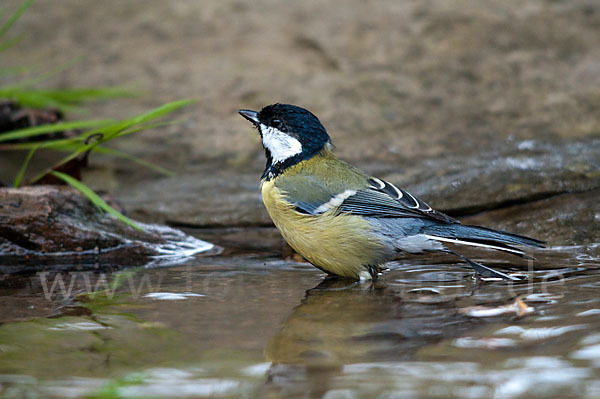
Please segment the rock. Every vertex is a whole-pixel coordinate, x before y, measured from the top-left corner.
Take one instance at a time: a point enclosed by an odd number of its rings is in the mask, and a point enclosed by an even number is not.
[[[552,197],[524,204],[510,206],[461,219],[465,223],[481,225],[531,236],[546,241],[548,246],[564,246],[594,244],[600,243],[600,207],[597,202],[600,197],[600,188],[590,191],[578,193],[559,194]]]
[[[425,160],[397,174],[391,164],[367,165],[366,169],[404,188],[427,201],[435,208],[458,217],[469,216],[480,212],[510,207],[510,211],[496,211],[481,224],[536,237],[558,243],[588,243],[594,235],[584,232],[597,230],[593,214],[600,211],[590,192],[600,189],[600,139],[584,139],[547,142],[532,140],[509,143],[494,152],[473,153],[469,156],[440,158],[433,160]],[[215,173],[205,170],[197,174],[142,181],[135,185],[119,189],[118,195],[133,215],[139,218],[179,225],[200,227],[251,226],[270,226],[271,222],[263,207],[258,184],[258,175],[238,172],[232,167]],[[570,220],[578,221],[564,224],[563,238],[557,239],[554,220]],[[564,196],[575,201],[571,205],[559,195],[567,193],[582,193]],[[568,231],[569,224],[579,232]]]
[[[115,265],[130,265],[148,261],[150,257],[158,255],[170,255],[175,258],[206,250],[212,249],[212,245],[186,235],[180,231],[163,226],[140,224],[146,231],[139,231],[102,212],[76,190],[63,186],[35,186],[19,188],[0,188],[0,258],[3,264],[12,266],[0,266],[0,272],[7,273],[26,270],[33,271],[54,259],[61,263],[96,263],[110,260]]]
[[[450,156],[424,162],[408,170],[405,174],[387,173],[383,177],[407,188],[412,193],[426,200],[434,207],[456,216],[467,215],[504,206],[534,201],[564,193],[583,192],[600,188],[600,139],[585,139],[583,140],[563,140],[552,142],[533,140],[522,141],[506,145],[495,151],[475,152],[469,156],[455,157]]]
[[[61,122],[63,118],[62,113],[55,109],[39,109],[25,108],[13,101],[0,100],[0,137],[3,133],[26,128]],[[77,134],[75,131],[71,130],[66,132],[54,132],[40,136],[35,136],[24,139],[10,140],[7,142],[28,142],[52,139],[58,139],[67,137],[71,137]]]
[[[149,180],[143,180],[135,184],[120,188],[115,192],[125,207],[135,217],[139,219],[190,227],[271,226],[272,222],[263,206],[260,191],[260,175],[242,173],[233,168],[226,170],[200,170],[193,174],[184,174],[173,177],[166,177]]]

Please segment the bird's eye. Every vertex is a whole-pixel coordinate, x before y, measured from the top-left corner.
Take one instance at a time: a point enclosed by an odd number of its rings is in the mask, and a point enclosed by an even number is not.
[[[281,120],[277,119],[273,119],[271,122],[271,126],[283,132],[286,132],[287,130],[286,126],[285,125]]]

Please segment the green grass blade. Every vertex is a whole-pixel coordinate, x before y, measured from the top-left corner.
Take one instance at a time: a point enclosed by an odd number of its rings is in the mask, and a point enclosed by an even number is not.
[[[179,119],[178,121],[169,121],[150,123],[139,125],[135,125],[132,127],[127,127],[123,130],[123,126],[119,121],[119,126],[111,125],[85,132],[80,135],[73,138],[73,140],[84,142],[86,141],[88,137],[97,134],[101,134],[105,137],[109,132],[111,137],[103,141],[110,141],[126,135],[150,129],[182,123]]]
[[[132,118],[86,132],[82,137],[87,137],[97,133],[102,133],[102,137],[94,142],[86,145],[81,145],[80,148],[58,162],[52,167],[47,169],[32,179],[30,183],[34,183],[53,170],[57,169],[62,165],[70,161],[86,151],[91,150],[96,146],[115,138],[126,129],[130,129],[134,126],[148,122],[161,117],[196,102],[195,100],[180,100],[165,104],[150,111]]]
[[[64,181],[82,193],[95,205],[101,209],[114,216],[119,220],[128,225],[138,230],[144,231],[145,230],[136,223],[119,212],[107,203],[92,190],[84,184],[69,175],[56,171],[52,171],[51,174],[56,177]]]
[[[87,137],[100,133],[105,137],[97,144],[108,141],[126,134],[134,133],[134,131],[123,132],[129,129],[135,129],[135,132],[155,127],[159,127],[175,123],[178,123],[173,121],[167,122],[159,122],[154,124],[147,123],[154,119],[159,118],[167,114],[196,102],[196,100],[183,100],[169,103],[150,111],[140,115],[104,126],[85,132],[77,138],[81,141],[85,141]],[[138,125],[146,123],[143,128]]]
[[[24,0],[21,4],[17,9],[0,28],[0,38],[2,38],[8,31],[18,20],[27,9],[33,4],[35,0]]]
[[[138,164],[148,168],[162,174],[169,176],[175,176],[176,173],[163,167],[157,165],[144,160],[140,158],[118,150],[102,146],[97,146],[91,151],[98,153],[112,156],[124,159]]]
[[[196,102],[198,100],[178,100],[165,104],[145,113],[123,121],[112,129],[110,132],[107,132],[107,139],[109,139],[126,129],[130,127],[148,122],[157,119]]]
[[[11,131],[7,133],[0,133],[0,142],[12,140],[29,138],[45,134],[75,129],[82,129],[100,126],[101,125],[106,125],[113,121],[104,119],[105,120],[89,120],[69,122],[60,123],[37,126]]]
[[[0,52],[2,52],[18,44],[22,40],[24,36],[22,35],[17,35],[19,36],[9,39],[8,39],[2,42],[0,42]]]
[[[83,88],[73,89],[51,90],[40,90],[40,92],[47,96],[60,102],[76,105],[86,101],[94,100],[109,99],[134,96],[136,93],[129,88],[123,87],[109,87],[105,88],[99,87],[94,88]]]
[[[116,98],[131,97],[137,94],[132,90],[123,87],[103,88],[76,89],[54,90],[48,90],[29,88],[27,85],[36,83],[31,80],[27,80],[17,85],[0,87],[0,98],[10,99],[17,102],[23,106],[34,108],[56,108],[64,112],[77,111],[79,106],[85,102]]]
[[[58,169],[62,165],[67,163],[75,158],[79,155],[92,148],[94,145],[88,145],[86,146],[82,146],[83,149],[76,150],[72,153],[66,157],[62,159],[51,167],[46,169],[37,175],[32,179],[31,178],[30,184],[35,183],[41,179],[50,172],[51,174],[54,169]]]
[[[21,185],[21,182],[24,176],[31,159],[39,147],[37,148],[32,148],[29,152],[20,169],[15,179],[14,183],[14,187],[17,188]]]
[[[13,92],[18,93],[26,90],[36,84],[44,81],[68,69],[80,61],[81,57],[66,62],[61,65],[53,67],[49,70],[42,72],[36,72],[31,75],[34,76],[17,82],[10,85],[4,85],[2,89],[9,92]],[[31,89],[29,90],[42,91],[44,90],[35,89]]]
[[[174,125],[182,123],[182,120],[176,120],[174,121],[169,121],[152,123],[148,123],[131,127],[123,130],[112,137],[113,140],[120,137],[147,130],[162,127]]]
[[[29,150],[38,146],[49,149],[60,151],[73,151],[80,147],[82,143],[74,142],[72,137],[68,139],[47,140],[42,143],[38,142],[22,143],[16,143],[0,144],[0,151],[12,151]]]
[[[24,66],[7,66],[3,67],[0,67],[0,76],[15,75],[22,75],[27,73],[31,73],[32,69],[32,68]]]
[[[68,113],[76,110],[76,107],[62,103],[37,92],[29,90],[15,90],[5,91],[0,88],[0,98],[3,98],[11,100],[23,106],[36,109],[45,109],[52,108],[57,109],[65,113]]]
[[[48,149],[55,151],[67,152],[70,153],[81,148],[82,144],[80,141],[75,142],[73,139],[62,139],[58,140],[48,141],[41,144],[39,143],[20,143],[0,145],[0,151],[8,151]],[[101,146],[96,146],[92,148],[92,152],[124,159],[133,162],[167,176],[176,176],[175,172],[132,155],[112,148]]]

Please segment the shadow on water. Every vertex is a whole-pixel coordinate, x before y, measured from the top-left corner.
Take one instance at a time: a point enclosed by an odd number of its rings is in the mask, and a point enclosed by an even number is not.
[[[281,328],[268,342],[265,353],[268,361],[272,363],[269,373],[269,382],[265,389],[281,391],[286,397],[310,392],[310,397],[322,397],[330,388],[330,380],[342,374],[344,364],[368,362],[380,362],[409,359],[414,351],[423,346],[437,342],[444,338],[456,336],[474,325],[469,318],[458,313],[453,300],[443,300],[430,303],[405,298],[394,287],[383,282],[359,283],[343,279],[328,278],[309,291],[301,302],[284,322]]]
[[[600,392],[597,369],[600,365],[600,299],[598,295],[598,247],[568,249],[546,255],[546,267],[554,263],[557,267],[518,271],[529,278],[520,284],[477,280],[464,264],[448,264],[446,258],[405,259],[390,263],[390,270],[373,284],[328,278],[306,263],[278,260],[260,255],[201,257],[169,268],[138,268],[110,273],[78,272],[14,276],[1,282],[2,303],[21,303],[24,314],[0,325],[0,396],[81,397],[176,397],[185,398],[208,397],[276,398],[417,397],[461,398],[476,397],[536,397],[593,398]],[[35,317],[24,310],[54,307],[53,318]],[[527,311],[513,305],[520,297]]]
[[[451,335],[455,327],[459,324],[453,304],[443,303],[431,314],[431,305],[407,302],[389,286],[382,282],[372,283],[358,283],[337,279],[327,279],[308,292],[302,302],[285,321],[281,330],[272,338],[266,350],[268,360],[277,363],[305,364],[311,366],[337,365],[372,358],[406,358],[410,350],[425,344],[442,335],[442,330],[446,327],[445,333]],[[394,324],[395,320],[402,320],[402,323]],[[432,317],[423,318],[424,313]]]

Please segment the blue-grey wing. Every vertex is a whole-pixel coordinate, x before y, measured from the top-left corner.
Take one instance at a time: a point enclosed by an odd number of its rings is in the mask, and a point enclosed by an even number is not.
[[[460,223],[459,221],[433,209],[426,203],[415,196],[402,189],[398,188],[392,184],[383,180],[376,178],[368,178],[369,187],[359,191],[344,200],[338,208],[338,212],[350,213],[375,218],[418,218],[433,219],[447,223]]]
[[[446,223],[461,223],[456,220],[440,212],[433,210],[428,204],[404,190],[399,188],[388,182],[377,178],[364,176],[366,181],[361,184],[349,184],[342,181],[317,179],[314,175],[303,174],[280,180],[276,183],[285,195],[287,200],[295,206],[298,212],[310,215],[318,215],[331,210],[337,213],[350,213],[367,217],[378,218],[419,218],[440,221]]]
[[[341,204],[343,200],[351,194],[355,193],[359,190],[358,185],[351,186],[356,189],[349,189],[347,184],[344,181],[319,179],[312,175],[308,174],[298,174],[284,179],[278,179],[275,184],[279,190],[280,189],[287,201],[295,206],[298,212],[310,215],[316,215],[321,214]],[[362,184],[363,188],[367,184]]]

